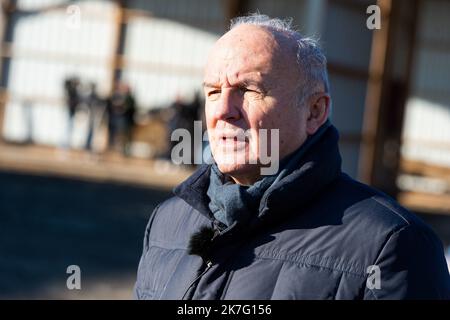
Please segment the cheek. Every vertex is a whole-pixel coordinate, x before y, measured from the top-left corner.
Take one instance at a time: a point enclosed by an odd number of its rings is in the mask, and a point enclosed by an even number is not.
[[[278,99],[274,97],[266,97],[263,101],[259,101],[253,109],[252,118],[252,123],[254,123],[254,127],[266,129],[279,129],[283,127],[283,123],[286,121],[285,118],[289,118],[291,116],[286,114],[287,112],[287,106],[284,102],[284,99]]]
[[[260,116],[262,117],[254,118],[251,124],[251,145],[250,145],[252,153],[258,154],[261,148],[264,148],[266,151],[271,145],[271,138],[273,129],[279,129],[280,127],[278,120],[279,115],[275,114],[271,115],[267,114],[264,114]]]
[[[213,114],[212,113],[213,107],[208,103],[206,103],[205,106],[205,117],[207,122],[210,122],[212,118]]]
[[[272,129],[278,129],[278,140],[280,151],[284,150],[286,146],[288,148],[290,146],[299,144],[299,141],[303,139],[303,135],[302,132],[305,131],[305,122],[303,118],[299,112],[294,112],[297,110],[285,110],[281,111],[274,112],[270,117],[266,119],[262,122],[263,128]],[[270,138],[270,132],[269,135]]]
[[[214,116],[213,110],[215,110],[211,107],[205,106],[205,119],[206,125],[208,130],[215,128],[217,122]]]
[[[262,114],[251,123],[253,123],[252,128],[261,129],[268,129],[266,130],[275,129],[282,129],[287,121],[284,118],[282,113],[277,111],[272,111],[269,113]]]

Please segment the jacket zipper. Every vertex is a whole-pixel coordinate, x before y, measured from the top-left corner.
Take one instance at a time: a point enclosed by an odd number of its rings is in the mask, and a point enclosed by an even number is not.
[[[187,296],[186,295],[193,286],[200,280],[202,276],[206,274],[208,270],[212,267],[213,263],[209,260],[204,263],[206,263],[206,267],[204,271],[193,280],[185,291],[181,299],[182,300],[188,300],[184,298]]]
[[[206,266],[205,270],[198,275],[190,284],[185,291],[181,299],[181,300],[185,300],[187,294],[192,287],[197,284],[198,281],[210,270],[213,265],[212,261],[210,260],[206,260],[205,262]],[[213,223],[213,224],[215,231],[215,232],[211,240],[212,243],[217,237],[221,235],[220,229],[219,229],[217,224],[218,222],[216,219]]]

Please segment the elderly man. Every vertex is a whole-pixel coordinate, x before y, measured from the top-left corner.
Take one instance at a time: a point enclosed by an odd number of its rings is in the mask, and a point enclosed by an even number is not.
[[[382,193],[353,180],[341,171],[341,160],[338,148],[338,133],[328,119],[331,101],[329,93],[325,58],[316,42],[292,30],[288,22],[260,15],[235,18],[229,31],[217,41],[209,55],[204,77],[206,120],[214,164],[203,166],[186,181],[174,189],[175,196],[159,205],[152,214],[145,233],[144,246],[135,287],[135,296],[140,299],[379,299],[450,298],[450,280],[440,241],[422,221]],[[279,154],[280,161],[277,172],[267,175],[262,174],[261,148],[265,147]],[[279,138],[275,141],[264,139],[263,128]],[[238,138],[240,130],[247,133]]]

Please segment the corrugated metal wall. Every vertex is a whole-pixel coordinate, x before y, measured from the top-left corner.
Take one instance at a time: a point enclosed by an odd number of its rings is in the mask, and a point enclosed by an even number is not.
[[[450,167],[450,45],[450,29],[448,25],[448,17],[450,13],[450,1],[429,0],[421,2],[419,13],[419,23],[415,56],[413,65],[410,96],[406,108],[403,136],[404,143],[402,150],[402,156],[407,159],[443,166]]]

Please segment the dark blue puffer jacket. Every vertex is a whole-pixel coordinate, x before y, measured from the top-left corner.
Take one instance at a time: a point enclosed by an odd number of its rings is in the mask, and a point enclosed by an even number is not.
[[[276,187],[262,198],[259,211],[245,226],[235,226],[216,236],[210,244],[208,255],[203,259],[196,255],[189,255],[187,249],[190,237],[202,227],[215,225],[208,206],[206,191],[208,187],[210,167],[205,165],[174,190],[176,195],[158,206],[153,213],[146,229],[143,252],[139,265],[134,297],[141,299],[423,299],[450,299],[450,279],[440,240],[423,222],[386,195],[356,181],[341,172],[341,160],[338,148],[338,133],[332,125],[304,156],[296,170],[278,182]],[[378,286],[375,281],[374,275],[379,278]],[[378,266],[378,273],[371,266]]]

